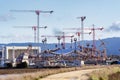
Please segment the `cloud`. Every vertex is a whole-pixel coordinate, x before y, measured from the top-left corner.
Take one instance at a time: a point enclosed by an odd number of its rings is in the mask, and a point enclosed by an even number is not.
[[[7,21],[15,19],[16,18],[12,16],[14,15],[8,14],[3,14],[5,15],[0,15],[0,21],[6,22]]]
[[[117,30],[117,32],[120,31],[120,21],[118,21],[114,22],[108,29],[106,29],[107,32],[112,31],[116,32]]]
[[[61,35],[62,31],[60,29],[56,28],[54,28],[53,31],[54,35],[57,36],[61,36],[62,34]]]
[[[7,35],[8,36],[4,35],[0,35],[0,38],[4,39],[11,38],[11,36]]]
[[[9,34],[7,35],[0,35],[0,40],[1,38],[0,42],[6,43],[13,42],[33,42],[34,41],[34,37],[30,35],[23,35],[13,34]]]

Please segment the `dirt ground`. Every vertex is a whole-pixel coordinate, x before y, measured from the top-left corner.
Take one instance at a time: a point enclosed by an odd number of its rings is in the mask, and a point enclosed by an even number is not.
[[[48,76],[42,79],[39,80],[88,80],[88,78],[89,78],[87,74],[88,74],[95,70],[99,70],[97,69],[88,69],[86,70],[73,71],[71,72],[61,73],[53,75]]]

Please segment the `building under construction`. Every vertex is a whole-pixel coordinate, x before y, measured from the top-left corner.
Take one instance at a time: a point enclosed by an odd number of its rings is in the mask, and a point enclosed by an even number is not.
[[[77,47],[75,50],[75,48],[73,49],[69,48],[69,50],[65,49],[61,47],[62,48],[49,49],[42,51],[41,52],[40,47],[38,51],[38,48],[39,47],[27,46],[7,46],[2,50],[1,50],[2,52],[1,53],[3,54],[1,58],[1,61],[4,61],[4,63],[12,63],[14,67],[15,65],[16,67],[16,64],[24,62],[27,62],[27,65],[37,67],[66,67],[79,66],[84,65],[84,61],[86,63],[90,63],[91,60],[91,63],[96,64],[95,62],[101,61],[105,61],[107,57],[104,55],[107,53],[103,53],[106,51],[102,52],[101,53],[98,49],[94,50],[91,48],[84,47],[82,51],[81,48],[82,47]],[[39,53],[36,54],[36,52],[38,52],[39,50]],[[63,51],[61,55],[61,53],[58,52],[60,52]],[[95,53],[97,54],[92,54]]]
[[[94,28],[94,24],[92,27],[93,28],[84,28],[84,24],[83,23],[86,18],[86,16],[78,17],[78,19],[81,19],[81,28],[70,28],[67,30],[75,30],[69,32],[73,32],[73,35],[66,35],[66,32],[61,32],[61,34],[59,35],[56,34],[52,36],[48,35],[50,36],[45,35],[40,37],[43,37],[45,38],[43,39],[42,40],[43,45],[42,47],[42,51],[41,49],[39,43],[40,45],[40,41],[39,39],[40,35],[39,34],[39,28],[44,28],[46,29],[48,27],[40,27],[39,24],[39,17],[40,13],[53,13],[53,11],[49,11],[33,10],[11,10],[11,12],[29,12],[36,13],[37,17],[37,26],[29,26],[25,27],[25,26],[22,28],[32,28],[34,31],[34,43],[39,45],[39,47],[37,46],[28,45],[26,46],[8,46],[2,47],[0,54],[1,58],[1,64],[6,64],[8,63],[13,65],[11,66],[16,66],[19,64],[25,63],[29,66],[40,67],[56,67],[56,66],[60,67],[64,67],[79,66],[84,65],[84,61],[85,63],[89,63],[93,62],[93,64],[98,64],[98,62],[105,61],[107,58],[106,54],[106,50],[105,45],[102,51],[96,48],[95,39],[95,31],[98,30],[103,30],[103,27],[98,28]],[[93,42],[92,41],[92,46],[91,48],[88,44],[87,47],[83,46],[83,43],[82,45],[79,43],[84,41],[84,38],[85,30],[89,30],[90,32],[86,34],[92,34]],[[48,37],[53,37],[57,38],[58,42],[55,48],[51,49],[47,48],[47,43]],[[70,45],[71,46],[66,48],[66,41],[65,43],[66,38],[70,38],[71,42]],[[78,39],[74,36],[76,36],[77,33]],[[100,42],[102,42],[102,46],[104,45],[103,41]],[[66,30],[68,29],[63,29]],[[81,42],[80,40],[81,37]],[[60,41],[63,40],[62,42]],[[44,46],[44,50],[43,48]]]
[[[0,52],[0,57],[1,61],[0,59],[1,63],[1,67],[3,64],[3,63],[7,62],[11,62],[11,63],[15,61],[20,55],[25,53],[29,53],[29,55],[34,55],[32,54],[36,55],[38,55],[36,54],[41,52],[41,48],[37,46],[33,46],[29,45],[27,46],[5,46],[1,47]]]

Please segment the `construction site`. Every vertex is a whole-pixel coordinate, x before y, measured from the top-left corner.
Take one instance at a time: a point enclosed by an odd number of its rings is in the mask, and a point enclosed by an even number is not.
[[[3,46],[1,47],[0,56],[1,54],[0,63],[1,67],[29,67],[36,68],[55,67],[76,67],[92,64],[90,65],[95,65],[99,64],[104,65],[106,64],[107,56],[105,43],[100,38],[101,45],[99,46],[103,48],[101,49],[97,48],[96,45],[96,37],[95,35],[104,29],[103,27],[96,28],[94,24],[93,23],[92,28],[84,28],[84,21],[86,18],[86,16],[79,17],[77,18],[81,20],[81,27],[77,28],[64,28],[64,31],[66,32],[58,32],[58,34],[54,35],[40,35],[39,32],[39,28],[47,29],[47,26],[43,27],[40,27],[39,24],[39,14],[42,13],[48,13],[52,14],[53,12],[54,11],[49,11],[31,10],[11,10],[11,12],[32,12],[36,13],[37,17],[37,26],[17,26],[14,28],[32,28],[34,31],[34,43],[39,45],[34,46],[30,44],[31,45],[23,46]],[[59,41],[56,44],[54,49],[51,49],[47,48],[47,41],[48,41],[50,37],[54,38]],[[92,39],[92,44],[86,43],[85,42],[86,46],[80,43],[84,41],[84,34],[87,34],[91,36],[93,40]],[[69,45],[70,43],[69,47],[66,47],[66,38],[69,38],[70,42]],[[39,38],[42,38],[42,42],[43,46],[39,46],[40,42]],[[71,33],[73,35],[66,35],[67,33]],[[90,32],[86,32],[87,29]],[[72,32],[67,32],[70,31]],[[96,32],[97,30],[97,33]]]
[[[0,80],[120,80],[120,34],[120,5],[120,0],[0,0],[0,58]]]

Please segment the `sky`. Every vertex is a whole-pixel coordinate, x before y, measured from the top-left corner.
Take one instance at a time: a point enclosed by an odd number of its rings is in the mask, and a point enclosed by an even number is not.
[[[37,15],[33,12],[11,12],[11,10],[35,10],[48,11],[52,10],[55,11],[51,14],[44,13],[40,13],[40,19],[39,24],[40,22],[40,27],[45,26],[49,27],[46,29],[39,29],[40,31],[40,36],[45,35],[49,35],[53,36],[57,34],[55,33],[59,31],[65,32],[69,32],[70,33],[65,35],[73,35],[73,32],[75,32],[78,30],[67,30],[64,28],[80,28],[81,26],[81,20],[79,19],[77,19],[77,17],[86,16],[86,18],[84,21],[84,28],[92,28],[93,23],[95,26],[95,28],[103,27],[104,28],[102,31],[98,30],[95,30],[96,34],[95,38],[98,39],[100,38],[101,39],[113,37],[120,37],[120,12],[120,5],[119,7],[120,0],[0,0],[0,43],[13,43],[18,42],[16,43],[27,42],[34,42],[34,31],[30,28],[21,27],[17,28],[14,26],[37,26]],[[52,43],[57,42],[57,39],[54,37],[49,37],[47,40],[48,43]],[[92,40],[92,35],[84,34],[84,40]],[[43,37],[40,37],[40,42],[42,42]],[[65,41],[70,42],[70,38]],[[85,31],[83,32],[89,32],[87,31],[83,30]]]

